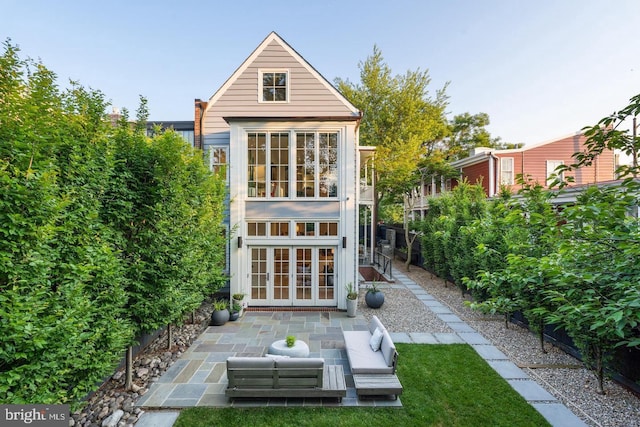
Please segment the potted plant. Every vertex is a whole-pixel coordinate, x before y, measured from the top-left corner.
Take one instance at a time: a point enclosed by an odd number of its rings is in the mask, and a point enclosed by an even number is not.
[[[230,314],[228,308],[228,302],[223,300],[213,300],[213,311],[211,315],[211,325],[216,326],[220,326],[225,324],[229,320]]]
[[[241,318],[244,313],[245,303],[243,302],[245,295],[244,293],[236,293],[232,295],[232,307],[236,304],[240,306],[240,308],[238,312]]]
[[[368,307],[373,308],[377,308],[381,307],[384,302],[384,295],[380,289],[379,290],[376,283],[374,280],[367,290],[365,297],[365,301]]]
[[[231,321],[235,321],[240,317],[240,313],[242,309],[241,305],[237,304],[238,303],[233,303],[230,310],[230,315],[229,320]]]
[[[350,317],[356,317],[357,302],[358,294],[355,289],[352,283],[350,282],[345,286],[346,290],[347,316]]]
[[[296,339],[295,336],[291,335],[290,335],[286,337],[286,346],[290,348],[294,346],[295,344]]]

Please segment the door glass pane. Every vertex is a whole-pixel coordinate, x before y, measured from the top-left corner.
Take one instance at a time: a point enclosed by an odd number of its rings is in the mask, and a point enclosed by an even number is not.
[[[290,298],[289,293],[289,248],[274,248],[274,264],[273,268],[274,274],[273,280],[274,300],[285,300]]]
[[[266,248],[251,248],[251,271],[250,275],[251,281],[251,293],[252,299],[259,300],[266,300],[267,296],[267,252]]]
[[[296,299],[310,300],[312,297],[312,250],[309,248],[296,248]]]
[[[334,299],[335,287],[334,256],[335,250],[332,248],[319,248],[319,269],[318,273],[319,295],[319,300],[330,300]]]

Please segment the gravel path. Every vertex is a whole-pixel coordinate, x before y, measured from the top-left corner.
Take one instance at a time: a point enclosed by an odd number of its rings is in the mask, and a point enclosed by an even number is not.
[[[443,281],[420,268],[414,267],[407,273],[402,263],[395,262],[393,268],[404,273],[441,302],[446,305],[463,320],[490,341],[537,382],[591,426],[613,426],[640,427],[640,398],[611,380],[605,380],[605,396],[597,394],[596,376],[584,368],[581,362],[549,343],[545,344],[546,354],[540,350],[537,336],[524,329],[513,324],[505,328],[503,316],[489,316],[473,311],[464,305],[465,300],[458,288],[451,284],[445,285]],[[361,290],[358,310],[366,317],[376,314],[391,332],[453,332],[416,298],[411,291],[383,285],[386,300],[380,309],[369,309],[364,302],[364,290]],[[554,364],[558,367],[547,367]]]

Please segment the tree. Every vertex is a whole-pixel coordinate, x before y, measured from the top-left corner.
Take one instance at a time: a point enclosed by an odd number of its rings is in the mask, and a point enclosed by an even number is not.
[[[428,89],[431,80],[427,71],[408,71],[403,75],[392,76],[391,68],[385,63],[381,51],[375,45],[372,55],[359,64],[361,82],[356,84],[336,78],[336,85],[348,100],[364,113],[360,129],[360,140],[363,145],[377,146],[375,159],[377,195],[376,206],[387,196],[395,194],[400,196],[415,187],[419,162],[425,155],[423,144],[427,141],[440,139],[446,134],[447,126],[445,115],[447,100],[445,93],[446,86],[436,91],[435,98],[430,95]]]
[[[616,172],[621,178],[636,177],[640,174],[640,167],[638,163],[638,154],[640,150],[640,137],[636,136],[636,129],[632,129],[631,135],[628,129],[623,128],[629,119],[634,119],[632,124],[635,128],[635,119],[640,112],[640,94],[631,97],[629,105],[600,120],[596,125],[583,128],[584,134],[587,138],[584,151],[575,153],[573,156],[576,160],[575,164],[558,167],[559,172],[576,169],[585,166],[590,166],[598,155],[605,150],[619,150],[631,157],[632,165],[621,165]],[[561,186],[567,183],[563,182]]]
[[[468,157],[472,149],[478,147],[485,147],[498,149],[515,148],[519,148],[524,145],[520,143],[516,144],[502,143],[500,137],[492,137],[486,128],[490,123],[489,115],[483,112],[472,115],[466,112],[455,116],[448,122],[448,131],[447,135],[440,145],[442,151],[446,152],[446,158],[450,161],[452,161]]]

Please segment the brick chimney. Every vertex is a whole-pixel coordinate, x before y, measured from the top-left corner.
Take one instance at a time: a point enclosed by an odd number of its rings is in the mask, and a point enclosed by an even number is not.
[[[199,149],[203,149],[203,136],[202,123],[204,112],[206,108],[208,103],[203,101],[199,99],[195,99],[194,106],[194,146]]]

